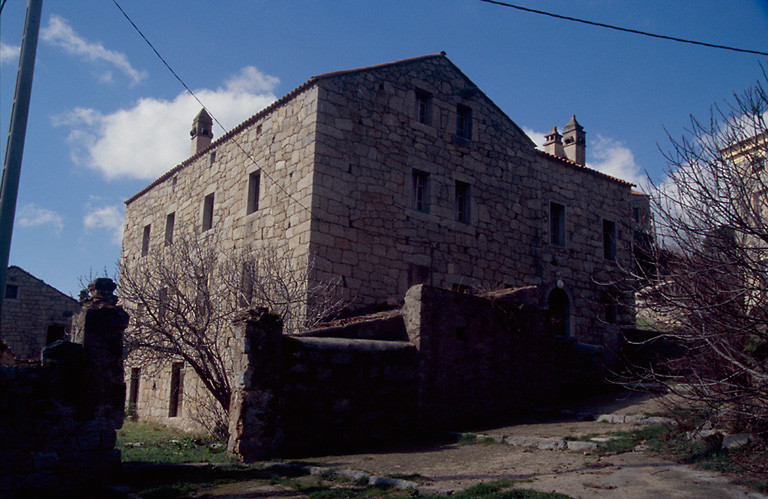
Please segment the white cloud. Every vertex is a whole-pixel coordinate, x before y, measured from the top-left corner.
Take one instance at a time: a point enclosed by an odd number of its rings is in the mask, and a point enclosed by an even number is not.
[[[147,76],[146,71],[139,71],[130,64],[125,54],[107,49],[101,44],[87,41],[76,33],[64,18],[53,14],[49,19],[47,25],[41,29],[41,38],[46,42],[64,49],[68,54],[81,57],[92,62],[105,62],[115,67],[129,77],[133,85],[137,84]],[[106,81],[111,80],[111,73],[105,71]],[[105,82],[105,76],[101,75],[100,79]]]
[[[22,207],[19,211],[17,218],[20,227],[26,227],[51,226],[57,236],[63,229],[64,225],[62,216],[55,211],[43,208],[33,203],[31,203]]]
[[[20,52],[20,46],[9,45],[4,43],[0,43],[0,64],[8,63],[12,63],[18,60]]]
[[[94,230],[106,230],[111,232],[111,241],[113,244],[120,245],[122,240],[123,224],[123,213],[121,205],[107,205],[95,206],[89,203],[85,206],[87,211],[83,221],[86,232],[90,232]]]
[[[543,148],[543,144],[545,140],[545,134],[538,132],[526,127],[523,127],[524,132],[531,138],[538,148],[541,149]]]
[[[612,176],[635,184],[643,190],[647,182],[647,178],[640,166],[635,161],[633,153],[623,142],[607,137],[598,134],[596,138],[588,147],[591,147],[591,156],[594,160],[587,162],[586,166]]]
[[[132,108],[120,109],[109,114],[103,114],[96,110],[87,108],[77,108],[65,114],[53,117],[51,122],[56,126],[67,126],[72,129],[68,138],[72,146],[72,161],[99,171],[109,179],[130,178],[149,180],[156,178],[171,169],[189,156],[190,152],[189,132],[193,118],[200,110],[200,105],[189,93],[182,93],[172,100],[149,98],[140,99]],[[279,81],[276,77],[263,74],[253,67],[245,67],[222,88],[211,90],[206,89],[195,92],[198,97],[226,129],[230,129],[276,100],[272,91]],[[214,139],[224,133],[214,124]]]

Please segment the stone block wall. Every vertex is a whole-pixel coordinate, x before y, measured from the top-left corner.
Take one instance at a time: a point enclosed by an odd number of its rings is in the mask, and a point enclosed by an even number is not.
[[[95,487],[109,479],[120,465],[120,451],[115,449],[116,430],[122,426],[124,389],[122,367],[122,334],[128,319],[120,307],[115,307],[114,284],[109,279],[96,281],[91,287],[92,294],[75,320],[74,336],[77,342],[58,341],[46,348],[40,365],[0,366],[0,491],[0,495],[33,497],[39,494],[74,492]]]
[[[413,434],[417,427],[417,397],[418,393],[417,352],[410,342],[302,336],[282,336],[280,321],[263,309],[246,315],[236,325],[239,348],[236,356],[238,372],[230,410],[230,450],[247,461],[278,455],[322,453],[388,442]]]
[[[230,411],[230,451],[246,461],[288,454],[312,454],[406,440],[410,435],[451,429],[456,430],[509,417],[539,404],[552,403],[583,388],[596,389],[603,375],[594,352],[583,352],[573,339],[557,335],[552,328],[549,313],[537,307],[541,290],[535,287],[478,297],[420,285],[410,288],[398,322],[391,313],[367,317],[341,327],[291,336],[282,334],[280,321],[264,309],[248,312],[236,322],[235,385]],[[396,331],[402,326],[411,341],[401,341]],[[370,339],[381,331],[389,340]],[[335,331],[345,337],[326,336]]]
[[[3,300],[2,324],[0,324],[0,335],[17,359],[30,359],[39,360],[42,349],[46,346],[49,336],[53,341],[69,337],[72,317],[80,308],[78,301],[64,294],[18,267],[12,265],[8,270],[6,288],[10,287],[12,296]]]

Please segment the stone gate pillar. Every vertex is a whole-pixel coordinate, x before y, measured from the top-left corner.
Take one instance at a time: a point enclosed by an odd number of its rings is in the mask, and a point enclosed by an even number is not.
[[[96,417],[100,417],[112,422],[115,428],[121,428],[124,416],[125,383],[123,369],[123,334],[128,324],[128,314],[120,307],[116,305],[117,299],[114,293],[116,285],[110,278],[98,278],[88,285],[90,296],[84,299],[81,311],[73,318],[72,329],[72,342],[83,345],[84,374],[89,381],[87,401],[91,407],[86,408]]]
[[[250,462],[268,457],[274,456],[283,443],[283,435],[280,418],[280,399],[282,332],[283,324],[279,317],[268,312],[267,308],[255,308],[243,312],[234,322],[235,335],[234,354],[234,369],[235,379],[229,411],[229,434],[228,451],[239,457],[243,462]]]

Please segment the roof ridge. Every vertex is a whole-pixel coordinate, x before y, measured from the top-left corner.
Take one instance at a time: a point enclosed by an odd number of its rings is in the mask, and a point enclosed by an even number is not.
[[[29,272],[22,268],[16,265],[9,265],[8,269],[15,269],[25,274],[31,278],[52,289],[60,294],[65,297],[76,302],[78,301],[71,296],[66,294],[53,286],[47,283],[43,280],[35,276]]]

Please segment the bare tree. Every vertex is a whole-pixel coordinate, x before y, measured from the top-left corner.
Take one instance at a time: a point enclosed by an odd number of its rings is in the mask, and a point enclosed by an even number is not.
[[[280,253],[270,246],[248,251],[222,250],[222,245],[212,236],[194,234],[179,237],[173,244],[130,263],[120,262],[119,292],[124,304],[131,313],[131,322],[126,333],[125,344],[130,363],[152,373],[152,369],[159,370],[170,362],[182,360],[191,368],[219,407],[208,412],[216,419],[222,419],[228,410],[232,388],[231,327],[236,311],[253,306],[264,306],[281,316],[289,333],[309,327],[341,309],[343,302],[338,297],[337,284],[312,281],[311,261],[303,264],[290,253]],[[214,426],[215,422],[201,421],[206,426]],[[206,405],[198,402],[197,410]],[[206,417],[198,413],[197,419]]]
[[[655,255],[657,262],[663,262],[661,275],[636,275],[645,286],[638,295],[638,312],[655,324],[657,336],[674,345],[680,355],[665,365],[663,375],[658,371],[647,372],[654,380],[662,382],[679,394],[707,406],[718,423],[761,432],[768,430],[768,277],[768,168],[768,129],[765,122],[768,103],[764,74],[761,82],[712,110],[709,121],[690,120],[690,126],[678,140],[670,137],[671,147],[665,154],[668,165],[666,180],[652,188],[652,202],[658,239]]]

